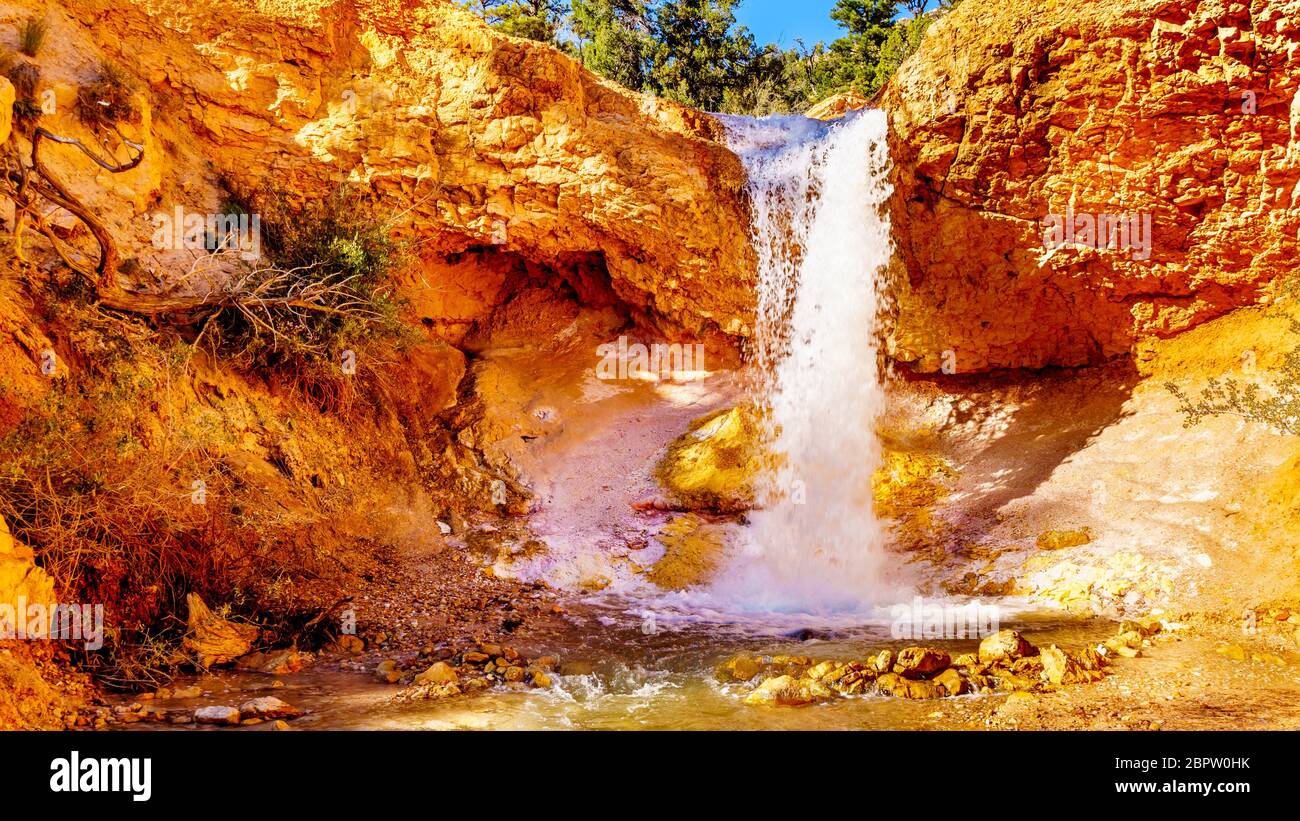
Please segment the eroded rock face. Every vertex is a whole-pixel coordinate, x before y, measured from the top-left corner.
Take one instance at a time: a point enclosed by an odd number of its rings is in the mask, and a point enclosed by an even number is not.
[[[708,116],[621,89],[596,77],[553,48],[493,32],[475,17],[441,0],[315,0],[251,5],[202,0],[181,5],[169,0],[70,0],[69,13],[86,26],[106,53],[145,79],[157,99],[178,101],[157,115],[185,125],[228,185],[242,195],[281,190],[298,199],[323,197],[344,179],[382,199],[388,209],[402,213],[406,231],[418,239],[427,265],[414,278],[415,301],[431,313],[425,325],[450,341],[503,300],[507,263],[486,266],[487,280],[447,259],[466,252],[514,255],[560,270],[597,267],[628,306],[649,311],[691,331],[746,335],[752,308],[753,268],[740,197],[744,176],[737,159],[717,142],[719,125]]]
[[[1257,299],[1273,279],[1295,268],[1300,220],[1300,153],[1295,140],[1300,121],[1300,1],[1202,2],[1191,0],[1112,0],[1090,3],[969,0],[932,28],[922,47],[893,80],[882,103],[891,112],[898,312],[893,354],[923,371],[940,371],[950,350],[949,371],[1087,364],[1127,353],[1138,338],[1170,336]],[[1044,217],[1071,214],[1150,214],[1150,258],[1132,241],[1125,248],[1060,247],[1050,256],[1044,242]]]

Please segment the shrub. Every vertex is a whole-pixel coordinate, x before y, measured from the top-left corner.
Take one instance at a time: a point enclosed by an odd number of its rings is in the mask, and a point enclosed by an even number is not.
[[[15,99],[12,109],[14,121],[19,125],[28,128],[44,113],[36,98],[41,79],[40,68],[28,61],[14,61],[11,54],[10,59],[2,72],[13,84],[15,91]]]
[[[262,203],[259,213],[265,261],[233,279],[213,324],[222,354],[236,359],[241,366],[277,380],[293,383],[325,411],[343,410],[355,395],[350,376],[342,367],[345,353],[369,352],[368,362],[403,344],[409,332],[399,318],[400,305],[393,291],[392,276],[405,263],[406,250],[390,237],[390,224],[370,213],[360,197],[344,186],[325,199],[292,206],[281,196]],[[226,213],[235,213],[241,206],[232,204]]]
[[[39,68],[31,62],[23,60],[16,62],[10,62],[4,73],[14,86],[16,99],[34,100],[41,80],[41,73]]]
[[[12,107],[13,117],[16,122],[26,125],[33,123],[41,116],[43,112],[41,106],[33,100],[23,98],[21,99],[16,99]]]
[[[130,75],[115,64],[108,61],[102,61],[97,68],[95,78],[78,89],[76,104],[76,113],[79,120],[91,127],[121,123],[134,123],[139,121],[140,114],[134,102],[135,82]]]
[[[167,387],[180,379],[187,347],[179,344],[162,344],[138,322],[99,317],[65,303],[55,308],[61,318],[71,318],[80,378],[56,380],[41,405],[30,409],[13,429],[0,438],[0,510],[17,537],[34,549],[38,563],[56,580],[62,600],[105,605],[105,647],[90,652],[77,642],[66,648],[105,683],[122,687],[155,686],[170,674],[166,657],[174,655],[185,626],[173,617],[191,590],[215,600],[227,595],[226,549],[250,536],[234,531],[215,508],[192,503],[193,481],[202,478],[214,498],[229,496],[235,476],[209,452],[211,437],[168,411]],[[153,412],[168,425],[160,448],[150,417]]]
[[[43,47],[48,31],[48,22],[43,18],[29,18],[18,26],[18,39],[20,52],[35,58]]]
[[[1184,428],[1191,428],[1206,418],[1227,415],[1267,425],[1281,433],[1295,435],[1300,434],[1300,348],[1285,354],[1277,373],[1277,379],[1271,392],[1265,393],[1259,384],[1239,381],[1233,378],[1211,379],[1196,399],[1191,398],[1174,383],[1166,383],[1165,387],[1179,400],[1179,411],[1185,415]],[[1300,334],[1300,323],[1293,323],[1292,330]]]

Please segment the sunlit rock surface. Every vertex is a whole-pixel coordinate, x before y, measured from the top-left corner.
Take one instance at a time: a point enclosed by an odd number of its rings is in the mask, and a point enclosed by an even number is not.
[[[994,368],[1086,365],[1127,353],[1141,337],[1171,335],[1257,299],[1270,280],[1295,269],[1300,218],[1300,157],[1295,148],[1300,77],[1300,2],[1201,3],[1190,0],[1111,0],[1082,4],[1065,0],[964,3],[931,28],[918,53],[901,67],[882,99],[891,117],[895,194],[892,205],[897,244],[896,296],[899,314],[893,354],[925,371],[968,372]],[[1044,217],[1070,214],[1150,215],[1149,258],[1141,248],[1059,247],[1050,256],[1044,245]]]

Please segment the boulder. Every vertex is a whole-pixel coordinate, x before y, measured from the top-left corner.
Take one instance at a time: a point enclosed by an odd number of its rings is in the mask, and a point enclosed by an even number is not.
[[[723,662],[717,669],[717,676],[720,681],[749,681],[762,672],[765,666],[762,658],[750,655],[739,654]]]
[[[772,706],[799,706],[813,703],[831,696],[831,691],[821,685],[799,680],[789,674],[766,679],[744,699],[746,704]]]
[[[234,707],[226,706],[205,706],[195,710],[192,717],[197,724],[238,725],[241,719],[240,711]]]
[[[925,678],[948,667],[952,660],[947,652],[939,649],[923,647],[908,647],[900,651],[893,667],[893,671],[907,678],[914,679]]]
[[[440,661],[433,664],[426,670],[415,677],[414,682],[417,685],[437,684],[441,685],[458,683],[459,676],[454,668],[444,662]],[[522,671],[520,677],[522,678]]]
[[[978,652],[979,662],[989,664],[997,662],[1007,662],[1037,654],[1036,648],[1021,636],[1020,632],[1010,629],[1004,629],[993,635],[985,638],[980,644]]]
[[[942,687],[948,696],[956,696],[964,694],[967,690],[967,683],[954,667],[945,670],[933,679],[934,683]]]
[[[242,704],[239,709],[240,715],[246,718],[253,717],[265,720],[299,717],[303,711],[275,697],[268,696],[252,699]]]
[[[283,649],[274,651],[251,653],[238,659],[236,665],[237,669],[249,672],[256,672],[269,675],[284,675],[299,672],[311,660],[309,655],[293,649]]]

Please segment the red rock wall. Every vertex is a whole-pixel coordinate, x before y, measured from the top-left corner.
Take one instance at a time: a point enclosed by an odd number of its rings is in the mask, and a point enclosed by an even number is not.
[[[1300,144],[1295,143],[1300,122],[1300,1],[1198,2],[1191,0],[1000,0],[967,0],[932,29],[918,54],[902,68],[886,92],[894,160],[898,325],[892,341],[893,355],[923,371],[941,370],[947,350],[958,372],[1011,367],[1076,366],[1126,354],[1140,337],[1172,335],[1259,298],[1276,277],[1296,272],[1300,226]],[[1150,259],[1134,259],[1133,249],[1061,248],[1045,254],[1043,218],[1070,213],[1151,215]]]

